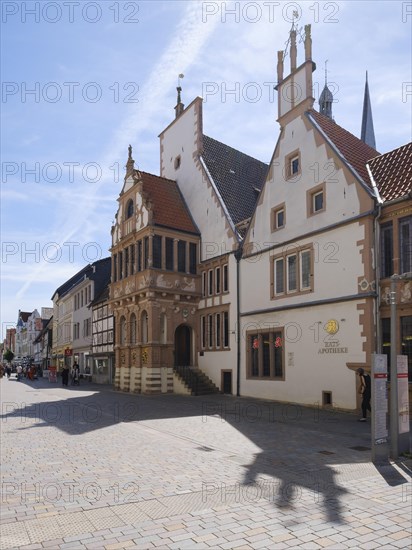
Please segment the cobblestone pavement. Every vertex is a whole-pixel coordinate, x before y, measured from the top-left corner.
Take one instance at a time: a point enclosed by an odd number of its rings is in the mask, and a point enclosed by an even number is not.
[[[131,395],[115,392],[111,388],[85,383],[81,386],[65,388],[44,380],[25,382],[2,379],[0,383],[2,406],[1,438],[2,482],[1,549],[176,549],[357,548],[409,548],[411,544],[411,463],[406,460],[375,467],[370,460],[370,425],[356,422],[357,417],[349,414],[327,412],[314,408],[217,395],[201,397]]]

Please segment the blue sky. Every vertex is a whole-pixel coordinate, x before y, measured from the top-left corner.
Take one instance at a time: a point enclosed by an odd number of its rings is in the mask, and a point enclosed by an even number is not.
[[[328,79],[335,94],[333,111],[336,122],[356,135],[360,133],[365,71],[368,71],[377,148],[384,153],[411,140],[411,40],[412,2],[216,2],[181,1],[20,2],[2,1],[2,70],[1,301],[2,339],[6,328],[16,322],[18,310],[30,311],[51,306],[50,299],[56,288],[86,264],[109,254],[111,226],[117,207],[129,142],[139,169],[159,174],[159,133],[173,120],[178,73],[184,73],[182,100],[187,106],[197,95],[204,97],[204,133],[269,163],[278,136],[277,103],[270,83],[276,83],[276,52],[285,47],[294,9],[298,12],[298,25],[312,24],[315,95],[317,100],[324,84],[324,62],[328,59]]]

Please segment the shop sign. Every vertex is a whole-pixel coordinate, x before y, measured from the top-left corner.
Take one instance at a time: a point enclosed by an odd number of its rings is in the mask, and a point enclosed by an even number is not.
[[[331,319],[324,325],[324,329],[329,335],[324,343],[323,347],[319,348],[318,354],[348,353],[348,347],[341,347],[339,339],[333,337],[339,332],[339,322],[335,319]]]

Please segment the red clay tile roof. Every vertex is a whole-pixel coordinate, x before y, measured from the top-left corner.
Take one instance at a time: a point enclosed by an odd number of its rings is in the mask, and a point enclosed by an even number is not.
[[[189,211],[176,182],[165,178],[141,171],[138,172],[142,179],[144,192],[148,195],[152,202],[153,206],[153,224],[165,227],[191,233],[199,234],[199,231],[190,215]]]
[[[314,110],[308,111],[309,119],[314,121],[339,151],[349,165],[353,167],[368,187],[372,187],[366,167],[366,162],[380,154],[380,153],[346,130],[337,124],[330,118]]]
[[[381,197],[385,201],[389,201],[406,195],[411,192],[412,188],[412,142],[375,158],[368,163]]]

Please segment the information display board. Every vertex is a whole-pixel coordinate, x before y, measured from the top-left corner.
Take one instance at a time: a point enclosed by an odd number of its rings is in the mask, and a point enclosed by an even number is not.
[[[57,367],[50,366],[49,369],[49,382],[57,382]]]
[[[398,410],[399,414],[398,433],[401,434],[409,432],[409,410],[408,375],[408,357],[404,355],[397,355],[397,373],[398,395]]]
[[[387,382],[387,356],[384,354],[373,354],[372,369],[372,401],[373,428],[372,439],[375,444],[381,444],[386,442],[388,437],[387,417],[388,407]]]

